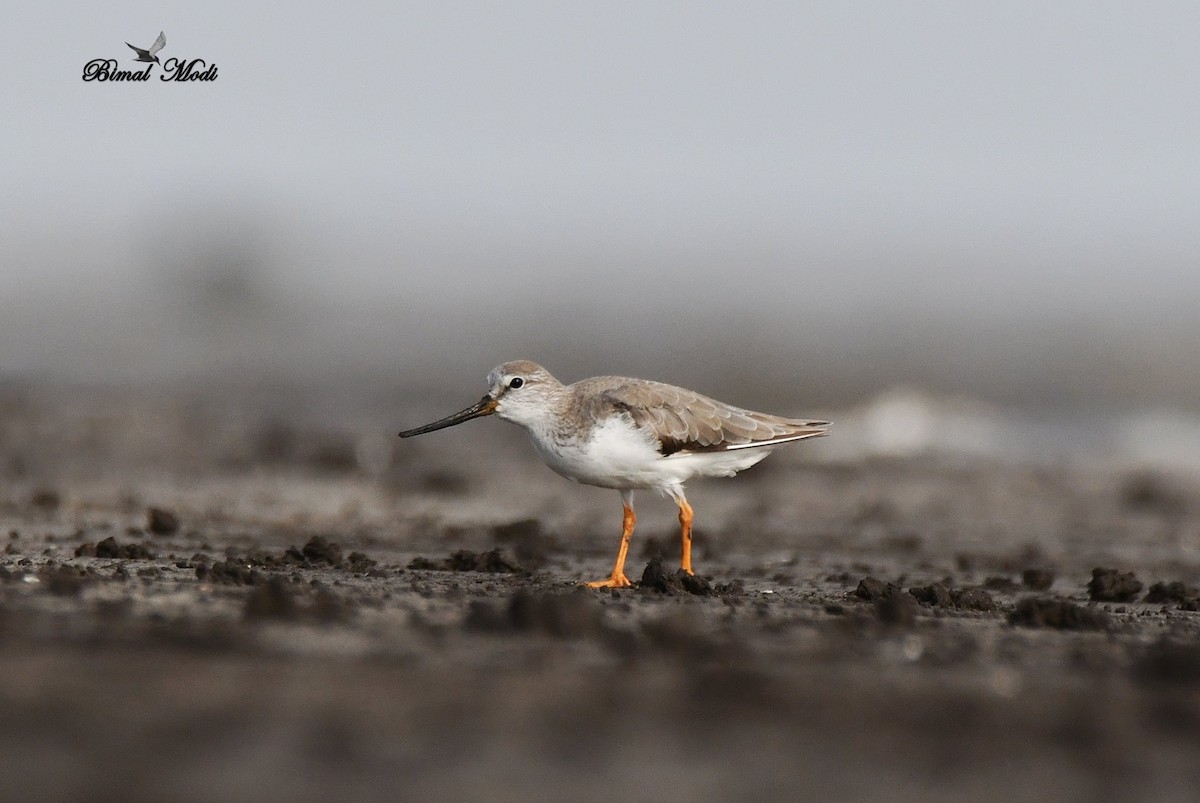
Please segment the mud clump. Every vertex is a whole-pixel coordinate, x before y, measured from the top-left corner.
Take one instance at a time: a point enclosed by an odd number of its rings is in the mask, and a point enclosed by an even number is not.
[[[1092,572],[1093,576],[1087,587],[1090,597],[1093,601],[1114,602],[1132,602],[1143,589],[1143,585],[1132,572],[1122,573],[1115,569],[1094,568]]]
[[[494,549],[487,552],[479,553],[464,549],[456,552],[449,557],[447,564],[450,571],[470,571],[494,573],[518,573],[522,571],[521,567],[505,558],[499,549]]]
[[[893,597],[900,594],[903,590],[899,585],[892,583],[886,583],[868,575],[861,580],[853,593],[855,597],[868,601],[874,601]]]
[[[361,552],[356,551],[350,553],[342,564],[342,568],[357,573],[366,573],[377,567],[377,562]]]
[[[318,569],[331,568],[360,573],[370,572],[378,563],[361,552],[352,552],[344,558],[341,544],[321,536],[312,536],[302,547],[290,546],[281,554],[272,554],[260,549],[256,549],[243,553],[226,550],[226,563],[273,570],[284,570],[296,567],[307,569]]]
[[[134,542],[123,544],[119,544],[111,537],[101,541],[97,545],[97,557],[112,557],[128,559],[138,559],[147,560],[155,558],[155,554],[142,544]]]
[[[717,592],[705,578],[685,572],[682,568],[672,573],[665,569],[661,559],[655,558],[648,563],[637,586],[639,590],[653,592],[673,596],[689,595],[700,596],[716,596]]]
[[[1190,611],[1200,610],[1200,590],[1180,581],[1168,582],[1170,583],[1158,582],[1152,585],[1143,600],[1148,603],[1167,604],[1177,604],[1179,609]]]
[[[952,608],[954,604],[950,591],[943,584],[933,584],[928,586],[909,588],[908,593],[915,599],[921,603],[935,607]]]
[[[342,564],[342,549],[340,545],[321,536],[313,536],[302,548],[290,547],[284,552],[284,560],[308,568],[321,565],[337,567]]]
[[[1018,602],[1016,608],[1007,620],[1010,625],[1034,628],[1045,628],[1075,630],[1107,630],[1111,624],[1111,619],[1107,613],[1099,609],[1084,607],[1066,600],[1047,597],[1026,597]]]
[[[910,588],[908,593],[919,602],[934,607],[962,610],[990,611],[995,609],[995,602],[986,590],[979,588],[948,588],[940,583],[927,586]]]
[[[475,601],[470,605],[464,625],[467,629],[485,632],[525,633],[539,633],[558,638],[578,638],[603,633],[606,629],[602,608],[591,595],[580,592],[565,594],[536,594],[522,590],[511,596],[505,605],[500,606],[484,601]]]
[[[359,573],[365,573],[376,567],[378,563],[361,552],[352,552],[343,558],[343,549],[339,543],[318,535],[312,537],[301,547],[289,547],[278,562],[267,556],[251,556],[250,561],[271,568],[281,568],[285,566],[298,566],[311,569],[329,567]]]
[[[198,580],[218,584],[251,586],[261,584],[264,580],[264,576],[259,572],[248,565],[232,560],[215,562],[211,564],[201,563],[196,565],[195,573]]]
[[[85,544],[76,549],[74,554],[78,557],[91,556],[99,558],[139,560],[151,560],[156,557],[154,553],[142,544],[134,542],[121,545],[114,537],[108,537],[95,544]]]
[[[438,561],[422,557],[415,558],[406,567],[411,570],[436,571],[473,571],[477,572],[521,574],[527,573],[525,569],[504,557],[499,548],[479,553],[464,549],[457,551],[444,560]]]
[[[1029,589],[1036,591],[1046,591],[1051,587],[1056,576],[1052,570],[1030,568],[1022,571],[1022,584]]]
[[[176,533],[180,528],[180,520],[176,514],[163,508],[151,507],[147,511],[147,530],[156,535],[164,536]]]
[[[956,607],[963,610],[990,611],[994,610],[996,606],[994,601],[990,594],[985,590],[977,588],[955,589],[952,594]]]

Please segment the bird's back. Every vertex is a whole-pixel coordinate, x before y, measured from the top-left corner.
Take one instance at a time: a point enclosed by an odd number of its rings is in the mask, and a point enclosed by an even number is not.
[[[646,431],[658,441],[660,451],[665,457],[687,452],[715,452],[770,445],[827,434],[828,422],[791,418],[753,411],[725,403],[688,389],[656,381],[624,377],[604,376],[580,381],[570,386],[575,416],[597,422],[613,415],[627,415],[638,428]]]

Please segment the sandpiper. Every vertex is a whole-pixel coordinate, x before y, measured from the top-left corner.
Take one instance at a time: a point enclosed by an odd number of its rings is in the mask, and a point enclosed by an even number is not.
[[[634,489],[653,489],[671,497],[679,507],[682,547],[681,568],[692,574],[691,543],[693,512],[684,495],[683,484],[694,476],[731,476],[761,461],[778,445],[827,434],[829,422],[787,418],[740,409],[686,389],[654,381],[612,376],[594,377],[565,386],[537,363],[519,359],[496,366],[487,377],[489,391],[478,403],[438,421],[399,433],[404,439],[494,414],[526,429],[537,452],[552,470],[577,482],[620,491],[624,513],[620,546],[610,577],[585,584],[591,587],[627,587],[632,584],[623,570],[636,519],[633,507]]]

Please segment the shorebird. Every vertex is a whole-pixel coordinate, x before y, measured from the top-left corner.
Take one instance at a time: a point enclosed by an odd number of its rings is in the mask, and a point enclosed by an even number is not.
[[[731,476],[762,461],[776,446],[827,434],[829,422],[787,418],[742,409],[683,388],[647,380],[610,376],[594,377],[565,386],[540,365],[524,360],[502,363],[488,374],[489,392],[476,404],[435,422],[398,433],[404,439],[493,414],[524,427],[542,460],[558,474],[584,484],[619,490],[623,505],[623,525],[619,549],[610,577],[585,584],[594,588],[631,586],[623,568],[636,522],[632,491],[652,488],[672,498],[678,506],[682,545],[681,568],[692,575],[691,551],[693,510],[684,496],[684,482],[696,476]]]
[[[149,49],[141,49],[126,42],[127,46],[136,52],[138,57],[134,61],[145,62],[160,63],[156,54],[166,45],[165,33],[160,31],[159,35]]]

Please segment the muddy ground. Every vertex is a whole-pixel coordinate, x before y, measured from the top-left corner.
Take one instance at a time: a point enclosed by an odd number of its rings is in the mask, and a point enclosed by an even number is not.
[[[813,444],[783,450],[738,478],[695,483],[697,583],[678,578],[673,506],[643,493],[629,572],[642,586],[617,592],[581,590],[577,582],[606,574],[616,547],[621,511],[616,493],[569,484],[542,467],[515,428],[484,420],[415,441],[397,442],[394,432],[443,410],[381,398],[350,412],[293,390],[230,394],[36,387],[9,383],[0,397],[0,800],[180,801],[238,800],[1179,800],[1200,796],[1200,485],[1194,478],[1107,466],[1017,466],[950,458],[833,460]]]

